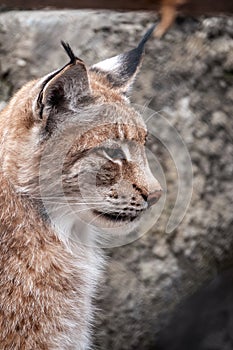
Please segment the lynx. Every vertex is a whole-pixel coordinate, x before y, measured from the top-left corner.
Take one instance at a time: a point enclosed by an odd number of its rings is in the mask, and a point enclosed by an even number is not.
[[[91,324],[93,320],[93,311],[92,300],[103,264],[102,249],[94,245],[94,235],[89,235],[88,231],[91,225],[97,228],[100,237],[102,227],[104,231],[120,230],[125,234],[137,226],[146,210],[158,201],[161,195],[161,187],[150,171],[145,153],[146,127],[140,114],[133,109],[128,100],[128,92],[138,71],[144,51],[144,45],[153,31],[153,27],[146,34],[135,49],[106,60],[88,68],[81,59],[77,58],[68,44],[62,43],[71,61],[63,67],[42,78],[29,82],[16,93],[0,115],[0,138],[1,142],[0,161],[0,204],[1,208],[0,223],[0,348],[5,350],[10,349],[32,350],[41,349],[90,349]],[[76,232],[80,240],[71,239]]]

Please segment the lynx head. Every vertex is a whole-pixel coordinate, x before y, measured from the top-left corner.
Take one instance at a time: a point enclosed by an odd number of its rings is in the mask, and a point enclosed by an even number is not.
[[[28,196],[30,200],[37,201],[38,207],[45,216],[50,216],[58,225],[63,221],[69,222],[69,228],[74,225],[77,215],[93,225],[111,228],[127,225],[131,227],[138,222],[145,210],[157,202],[161,195],[161,187],[150,171],[145,152],[145,143],[147,132],[143,119],[130,105],[127,95],[137,73],[140,65],[145,43],[152,32],[152,27],[135,49],[106,60],[88,68],[81,59],[76,57],[68,44],[62,44],[70,58],[70,62],[62,68],[40,79],[27,84],[15,95],[8,106],[1,114],[2,128],[2,170],[21,194]]]

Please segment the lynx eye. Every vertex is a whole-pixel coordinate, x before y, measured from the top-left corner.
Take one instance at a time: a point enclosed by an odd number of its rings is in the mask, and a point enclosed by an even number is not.
[[[126,159],[126,157],[124,153],[121,148],[117,147],[119,148],[103,148],[103,152],[110,158],[114,160],[119,159]]]

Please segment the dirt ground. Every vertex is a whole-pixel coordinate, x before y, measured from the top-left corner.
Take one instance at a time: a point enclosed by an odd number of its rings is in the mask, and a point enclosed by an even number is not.
[[[151,230],[140,239],[128,245],[105,250],[109,257],[107,270],[99,290],[97,304],[101,311],[97,312],[94,341],[98,349],[105,350],[175,350],[176,334],[179,334],[181,345],[183,333],[188,333],[185,313],[177,317],[182,331],[172,332],[165,329],[172,312],[181,301],[224,270],[232,265],[233,259],[232,205],[233,201],[233,117],[233,17],[219,17],[185,18],[179,17],[171,30],[160,41],[153,38],[147,43],[144,60],[131,100],[135,103],[155,112],[149,123],[150,137],[148,141],[148,148],[158,161],[163,172],[167,192],[162,214]],[[147,12],[132,13],[101,11],[69,11],[55,12],[0,12],[0,102],[2,107],[14,92],[28,80],[45,74],[66,64],[66,57],[59,44],[61,39],[69,42],[79,57],[91,65],[101,60],[135,47],[147,28],[158,20],[157,14]],[[233,284],[222,282],[227,294],[218,294],[221,288],[215,290],[216,301],[208,306],[208,287],[195,307],[213,312],[202,327],[207,327],[195,350],[233,350],[232,339],[227,334],[233,315],[232,310],[223,303],[223,299],[232,300]],[[171,233],[165,230],[179,191],[183,193],[180,209],[187,198],[191,185],[193,190],[192,198],[184,219]],[[218,320],[221,312],[225,312],[225,322],[216,326],[219,331],[213,341],[208,320]],[[192,163],[193,183],[190,178],[190,167],[184,155],[184,147],[188,150]],[[181,136],[185,146],[173,143],[175,130]],[[198,314],[189,330],[199,326]],[[224,304],[218,308],[218,301]]]

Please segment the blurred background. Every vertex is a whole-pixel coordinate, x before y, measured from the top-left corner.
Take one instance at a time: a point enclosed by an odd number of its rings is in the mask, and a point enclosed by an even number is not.
[[[214,16],[196,16],[190,15],[179,15],[171,29],[159,40],[152,37],[147,44],[143,64],[130,101],[163,114],[180,134],[191,155],[193,171],[193,193],[190,205],[182,223],[173,231],[167,234],[166,226],[176,199],[179,171],[185,173],[186,163],[182,162],[178,170],[165,145],[152,136],[147,145],[159,160],[166,178],[167,192],[165,207],[158,221],[150,231],[139,240],[129,245],[105,250],[109,257],[107,269],[99,288],[96,303],[98,309],[94,329],[94,342],[96,350],[233,350],[233,176],[233,16],[228,15]],[[15,91],[30,79],[42,76],[64,65],[68,59],[60,46],[60,40],[68,41],[78,56],[89,65],[135,47],[147,29],[160,18],[157,11],[149,11],[67,10],[9,11],[5,6],[0,13],[0,107],[4,106]],[[157,129],[155,113],[149,131],[156,136]],[[170,131],[165,129],[162,134],[169,140]]]

